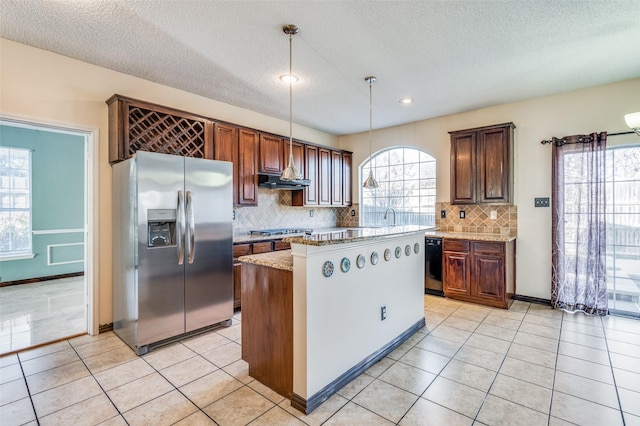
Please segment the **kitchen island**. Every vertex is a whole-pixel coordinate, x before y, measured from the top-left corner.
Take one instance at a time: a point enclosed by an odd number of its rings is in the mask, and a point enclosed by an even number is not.
[[[424,326],[424,234],[427,227],[399,226],[386,228],[352,228],[283,239],[291,244],[291,250],[242,257],[242,358],[248,362],[250,375],[292,401],[292,406],[308,414],[337,391],[390,352]]]

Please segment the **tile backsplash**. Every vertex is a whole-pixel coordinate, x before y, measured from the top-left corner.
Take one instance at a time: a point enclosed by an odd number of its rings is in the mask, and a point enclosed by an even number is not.
[[[456,232],[467,232],[493,234],[508,235],[517,235],[517,206],[513,205],[455,205],[445,202],[436,202],[436,225],[441,231]],[[440,218],[441,209],[446,211],[446,218]],[[465,211],[465,219],[460,218],[460,211]],[[495,212],[495,219],[491,218],[491,212]]]
[[[246,234],[251,230],[278,228],[297,228],[310,229],[327,228],[339,226],[357,226],[357,214],[355,225],[344,225],[346,218],[353,219],[350,215],[351,207],[291,207],[292,191],[276,190],[264,188],[258,188],[258,207],[234,207],[235,217],[233,224],[234,235]],[[310,215],[313,210],[313,216]]]

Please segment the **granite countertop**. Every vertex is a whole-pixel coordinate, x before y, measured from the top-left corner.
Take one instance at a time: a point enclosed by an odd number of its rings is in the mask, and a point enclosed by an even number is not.
[[[233,236],[233,244],[242,243],[248,243],[262,241],[279,240],[285,237],[297,236],[301,236],[306,235],[303,233],[296,234],[289,234],[267,235],[260,235],[242,234]]]
[[[296,237],[290,236],[283,238],[284,242],[307,245],[320,246],[340,244],[371,240],[398,236],[398,235],[414,233],[421,231],[433,230],[435,227],[429,227],[413,225],[408,225],[404,226],[398,226],[371,228],[364,227],[360,228],[338,228],[334,230],[328,230],[324,232],[315,232],[311,235],[297,236]]]
[[[492,234],[476,233],[452,232],[433,230],[425,232],[425,237],[437,237],[453,239],[459,239],[479,241],[506,242],[513,241],[518,237],[511,235]]]
[[[253,255],[242,256],[238,258],[239,261],[245,263],[249,263],[287,271],[293,271],[293,258],[290,250],[282,250],[280,251],[276,251]]]

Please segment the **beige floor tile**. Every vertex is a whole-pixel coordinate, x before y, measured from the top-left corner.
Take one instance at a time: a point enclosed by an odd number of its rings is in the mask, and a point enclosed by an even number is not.
[[[610,365],[609,356],[608,351],[600,350],[572,343],[561,341],[559,347],[558,353],[564,355],[589,361],[598,363],[606,366]]]
[[[198,355],[193,351],[179,342],[178,342],[158,348],[141,357],[155,369],[159,371],[170,366]]]
[[[407,353],[410,349],[414,347],[415,345],[410,343],[404,342],[385,357],[394,360],[398,360]]]
[[[223,370],[232,376],[237,380],[241,381],[242,383],[247,384],[254,380],[253,378],[249,376],[248,365],[247,361],[241,360],[237,361],[224,367]]]
[[[276,425],[281,426],[304,426],[305,424],[294,416],[281,408],[279,406],[275,406],[264,414],[259,417],[250,424],[253,426],[272,426]]]
[[[12,425],[22,425],[36,420],[36,418],[30,398],[24,398],[19,400],[0,406],[0,418],[3,424]]]
[[[462,415],[449,409],[422,398],[419,398],[406,415],[402,419],[399,424],[403,426],[423,426],[426,424],[435,425],[458,426],[469,426],[473,424],[473,419]]]
[[[596,363],[562,355],[559,355],[557,360],[556,369],[568,373],[592,379],[612,385],[614,384],[611,367]]]
[[[418,398],[418,396],[381,381],[382,380],[375,380],[354,398],[353,402],[395,423],[399,422],[406,412],[408,411]]]
[[[378,379],[419,396],[424,392],[431,382],[435,379],[436,375],[400,362],[394,364],[378,377],[380,378]]]
[[[521,323],[526,313],[524,312],[511,309],[507,310],[501,309],[493,309],[489,314],[486,319],[493,317],[498,317],[507,319]],[[509,328],[514,328],[512,327],[506,327]]]
[[[620,401],[621,406],[623,411],[631,414],[636,416],[640,416],[640,393],[636,392],[626,389],[618,389]]]
[[[475,333],[511,342],[516,334],[516,330],[512,329],[489,324],[483,324],[485,323],[479,325],[475,331]]]
[[[218,369],[217,367],[210,362],[199,355],[197,355],[170,366],[160,371],[160,373],[176,387],[181,387]]]
[[[58,352],[72,348],[68,341],[64,341],[58,342],[48,345],[43,346],[33,349],[19,352],[18,357],[22,362],[53,353]]]
[[[549,416],[549,426],[575,426],[576,424],[558,418],[553,416]]]
[[[386,419],[356,404],[349,402],[325,423],[326,426],[350,426],[359,425],[382,426],[393,425],[393,423]]]
[[[124,342],[114,334],[115,335],[106,338],[93,341],[81,345],[75,346],[75,350],[79,355],[83,359],[126,346]]]
[[[228,365],[233,363],[241,359],[241,347],[238,343],[232,342],[231,343],[224,345],[206,352],[202,353],[201,356],[213,363],[217,367],[221,368]]]
[[[189,416],[174,424],[174,426],[217,426],[217,424],[205,414],[201,411],[197,411]]]
[[[145,362],[142,358],[136,357],[135,359],[105,370],[99,372],[94,375],[96,379],[103,389],[107,391],[123,385],[148,375],[154,372],[154,369]]]
[[[90,375],[89,371],[86,367],[83,362],[78,360],[74,362],[40,372],[26,377],[27,382],[29,386],[29,390],[32,394],[36,394],[61,385],[71,382]]]
[[[53,368],[80,360],[80,359],[73,349],[70,348],[65,350],[59,351],[21,362],[22,368],[26,376],[34,374]]]
[[[449,340],[432,335],[427,335],[423,340],[419,342],[416,346],[418,348],[424,349],[435,353],[449,357],[454,356],[457,351],[462,347],[462,343]]]
[[[451,358],[441,355],[419,348],[415,347],[401,358],[400,362],[419,368],[433,374],[439,374],[440,372],[450,360]]]
[[[517,319],[512,319],[496,315],[492,313],[483,320],[482,324],[492,325],[510,329],[515,330],[519,328],[521,324],[521,320]]]
[[[117,415],[99,424],[99,426],[129,426],[125,420],[124,419],[122,415]]]
[[[538,365],[554,369],[557,355],[554,353],[514,343],[513,343],[510,348],[507,356],[529,362]]]
[[[241,339],[241,326],[242,325],[238,324],[237,325],[233,325],[229,327],[225,328],[224,327],[216,330],[217,333],[226,338],[233,341],[240,341]]]
[[[501,338],[492,337],[485,335],[475,333],[466,341],[465,345],[472,346],[479,348],[484,349],[503,355],[507,353],[511,343],[510,341],[499,339]]]
[[[605,317],[601,317],[603,326],[607,331],[612,330],[635,334],[640,336],[640,324],[638,320],[633,318],[628,318],[620,316],[614,316],[610,315]]]
[[[337,391],[337,394],[342,396],[345,398],[350,400],[354,397],[374,380],[374,378],[366,374],[362,374],[353,379],[353,380]]]
[[[625,421],[626,426],[640,426],[640,416],[635,416],[629,413],[623,413]]]
[[[555,391],[564,393],[616,409],[619,408],[618,399],[615,387],[611,385],[561,371],[557,371],[554,386]]]
[[[91,357],[84,359],[85,364],[94,375],[100,372],[116,366],[138,358],[138,356],[127,346],[125,346]]]
[[[613,368],[616,384],[619,388],[623,388],[637,392],[640,392],[640,374],[632,372],[625,370]]]
[[[538,425],[543,426],[547,425],[548,419],[548,415],[540,412],[490,394],[487,397],[482,406],[478,415],[477,420],[487,425],[506,426],[534,426]]]
[[[242,386],[243,384],[221,370],[217,370],[185,385],[179,388],[180,391],[199,407],[203,408],[232,392]]]
[[[540,386],[511,377],[504,375],[499,374],[488,393],[498,397],[544,413],[548,415],[552,393],[551,389]]]
[[[43,417],[38,418],[41,426],[53,425],[54,426],[66,424],[98,424],[112,418],[118,414],[116,409],[106,396],[105,394],[101,393],[95,396]]]
[[[2,384],[24,378],[20,364],[15,364],[11,364],[0,368],[0,384]]]
[[[605,334],[607,339],[612,340],[633,344],[637,344],[640,335],[637,333],[632,333],[627,331],[616,329],[605,328]]]
[[[453,317],[455,316],[451,316],[444,320],[441,325],[467,331],[472,332],[480,325],[479,321],[473,321],[461,318]]]
[[[368,368],[365,372],[366,374],[375,378],[387,370],[390,366],[394,364],[395,360],[385,357],[378,361],[372,366]]]
[[[17,354],[10,354],[12,355],[8,355],[2,356],[0,358],[0,368],[16,364],[20,361],[19,360]]]
[[[131,426],[142,425],[169,425],[181,420],[198,411],[198,408],[177,390],[173,390],[122,414],[129,425]]]
[[[562,321],[560,317],[554,318],[550,318],[545,316],[535,315],[528,312],[523,319],[523,325],[528,324],[543,326],[556,329],[560,329]]]
[[[95,380],[91,375],[66,384],[53,388],[32,396],[33,404],[38,417],[42,417],[85,400],[102,393],[102,391]]]
[[[589,315],[582,312],[568,313],[570,312],[564,312],[563,319],[563,323],[571,322],[581,324],[593,326],[598,327],[603,327],[603,319],[606,319],[607,317],[604,318],[600,316],[594,315]]]
[[[504,355],[498,353],[475,347],[465,344],[456,354],[454,358],[455,359],[469,363],[497,372],[504,359]]]
[[[247,386],[254,390],[263,396],[276,404],[280,404],[285,398],[281,395],[266,386],[257,380],[254,380],[247,385]]]
[[[611,365],[615,368],[621,369],[629,371],[636,373],[640,373],[640,359],[633,357],[616,353],[610,353]]]
[[[471,418],[475,418],[487,394],[486,393],[451,380],[439,376],[428,388],[422,397],[430,401]]]
[[[321,426],[326,420],[332,416],[349,402],[348,400],[337,394],[334,394],[319,406],[310,414],[306,415],[291,406],[291,402],[286,399],[279,404],[280,407],[304,422],[306,424],[312,426]]]
[[[622,415],[620,411],[573,396],[560,392],[553,392],[551,408],[551,415],[560,419],[580,425],[596,425],[619,426],[623,425]]]
[[[29,392],[26,384],[24,378],[20,378],[15,380],[1,384],[0,385],[0,406],[22,399],[29,396]]]
[[[515,336],[513,342],[522,345],[544,350],[550,352],[557,353],[559,344],[559,339],[552,339],[528,333],[522,331],[518,331]]]
[[[231,342],[232,341],[214,331],[212,331],[207,333],[182,340],[181,339],[181,343],[195,352],[199,354],[206,352],[215,348]]]
[[[562,331],[570,331],[597,337],[605,337],[604,330],[602,325],[591,325],[580,323],[575,322],[567,321],[565,316],[562,326]]]
[[[440,304],[436,304],[430,303],[425,306],[425,310],[432,312],[437,313],[443,316],[447,317],[453,313],[457,310],[457,307],[447,306]]]
[[[560,337],[561,341],[572,343],[593,348],[607,351],[607,346],[604,338],[589,335],[566,330],[562,330]]]
[[[113,331],[109,331],[95,335],[90,335],[88,334],[73,338],[68,340],[69,344],[70,344],[74,347],[80,346],[86,344],[99,340],[106,339],[117,335]]]
[[[440,374],[440,376],[453,380],[479,390],[484,392],[488,391],[496,376],[496,372],[471,364],[454,359],[444,368]]]
[[[533,323],[527,322],[523,322],[518,330],[519,331],[528,333],[556,340],[558,340],[560,335],[560,329],[558,328],[549,327]]]
[[[610,352],[624,355],[637,358],[640,358],[640,335],[636,344],[633,344],[612,340],[607,341],[608,349]]]
[[[463,343],[473,334],[469,331],[447,326],[442,323],[431,332],[431,335],[453,341],[460,343]]]
[[[545,367],[507,356],[504,361],[498,373],[551,389],[552,389],[555,374],[555,370],[552,368]]]
[[[151,400],[167,393],[175,388],[158,373],[153,373],[115,388],[107,391],[109,397],[122,414]]]
[[[255,391],[250,388],[244,386],[222,398],[203,408],[203,411],[217,423],[221,425],[246,425],[266,412],[276,405]]]

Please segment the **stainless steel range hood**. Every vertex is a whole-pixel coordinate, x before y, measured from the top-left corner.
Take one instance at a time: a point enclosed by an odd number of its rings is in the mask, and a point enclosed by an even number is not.
[[[280,176],[264,175],[259,175],[259,186],[266,188],[282,190],[300,190],[310,185],[311,181],[309,179],[293,180],[281,180]]]

